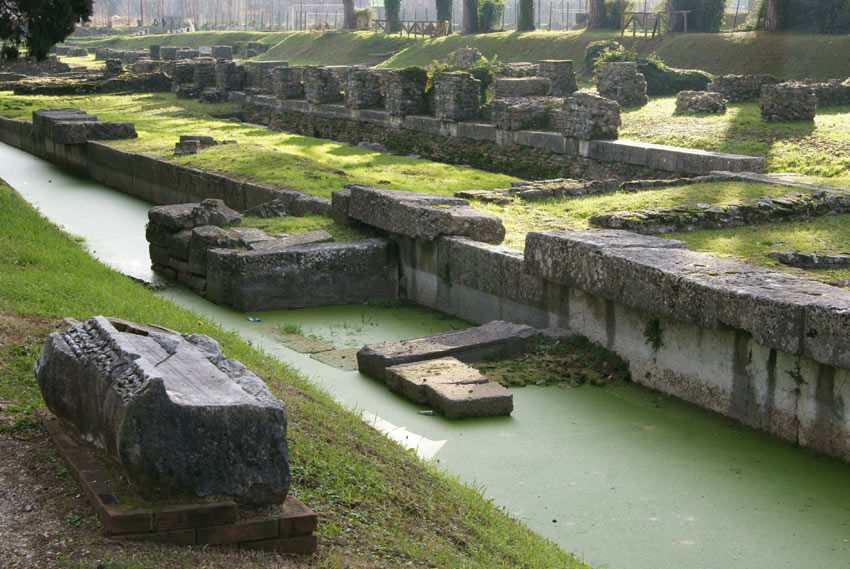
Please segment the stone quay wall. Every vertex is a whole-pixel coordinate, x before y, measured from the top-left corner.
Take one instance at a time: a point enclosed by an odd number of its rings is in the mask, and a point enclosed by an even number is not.
[[[32,122],[9,119],[0,117],[0,141],[30,153],[123,192],[154,204],[175,204],[201,201],[208,198],[222,199],[231,208],[242,211],[276,199],[280,199],[289,215],[303,216],[309,213],[329,214],[331,205],[329,200],[308,196],[296,191],[271,188],[184,166],[142,154],[124,151],[102,143],[89,140],[83,143],[65,144],[58,142],[47,134],[39,134],[34,130]]]

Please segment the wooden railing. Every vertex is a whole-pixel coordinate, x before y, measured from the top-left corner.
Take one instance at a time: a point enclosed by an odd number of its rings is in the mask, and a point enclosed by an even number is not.
[[[408,37],[417,35],[434,37],[438,36],[449,35],[451,31],[451,26],[448,21],[426,20],[402,20],[400,29],[395,31],[401,34],[406,32]],[[382,31],[389,33],[395,33],[390,31],[389,21],[385,19],[374,19],[373,26],[375,32]]]

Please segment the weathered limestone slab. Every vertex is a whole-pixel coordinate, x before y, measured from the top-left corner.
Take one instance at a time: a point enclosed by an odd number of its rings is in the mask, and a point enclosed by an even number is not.
[[[263,250],[267,251],[274,250],[280,250],[298,245],[304,245],[314,243],[333,242],[333,236],[325,230],[317,230],[311,232],[300,234],[295,234],[273,237],[263,240],[257,240],[249,246],[254,250]]]
[[[850,351],[843,336],[850,313],[850,295],[842,289],[781,273],[687,250],[682,243],[620,231],[578,231],[570,232],[528,233],[524,269],[530,274],[622,304],[711,330],[720,330],[730,327],[747,332],[759,344],[797,355],[806,355],[827,364],[846,368],[850,362]]]
[[[740,172],[763,172],[765,168],[765,158],[713,152],[640,142],[623,140],[610,141],[604,140],[593,140],[588,146],[586,156],[597,160],[623,162],[666,171],[683,172],[702,175],[717,171]]]
[[[466,364],[454,357],[432,359],[391,366],[386,369],[386,383],[389,388],[418,404],[430,404],[433,391],[428,388],[441,384],[458,384],[462,386],[468,386],[487,383],[488,379],[482,375],[477,369]]]
[[[430,387],[433,393],[430,404],[448,418],[458,418],[509,415],[513,409],[513,403],[512,394],[501,384],[493,382],[468,385],[446,383],[435,385]]]
[[[535,338],[535,329],[529,326],[513,324],[501,321],[493,321],[481,326],[458,331],[444,332],[420,338],[395,342],[386,342],[364,346],[357,354],[358,365],[361,372],[367,373],[386,381],[387,377],[386,368],[396,365],[451,356],[465,362],[478,361],[496,353],[515,355],[523,353],[531,347]]]
[[[121,464],[130,482],[146,490],[184,492],[189,490],[200,496],[223,494],[251,502],[282,503],[288,491],[290,481],[284,404],[275,398],[262,381],[237,361],[226,358],[215,341],[204,335],[181,335],[161,329],[98,317],[49,336],[34,369],[42,394],[50,410],[82,438],[100,448]]]
[[[350,190],[348,215],[357,220],[381,229],[410,237],[420,238],[432,241],[442,235],[461,235],[485,242],[500,242],[504,237],[505,231],[500,219],[480,212],[469,205],[468,201],[462,199],[435,195],[389,190],[360,185],[350,184],[345,187]]]
[[[310,357],[326,365],[347,371],[356,371],[358,368],[356,355],[358,348],[344,348],[313,353]]]

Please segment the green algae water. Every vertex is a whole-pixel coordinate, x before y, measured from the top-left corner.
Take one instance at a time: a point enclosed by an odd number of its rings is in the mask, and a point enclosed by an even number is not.
[[[256,346],[292,365],[389,436],[478,488],[507,512],[591,564],[619,569],[714,568],[850,568],[850,466],[817,456],[713,414],[632,385],[567,388],[530,386],[513,390],[515,407],[512,417],[455,421],[419,414],[422,408],[396,396],[375,378],[333,367],[285,347],[276,331],[291,325],[336,348],[356,347],[364,343],[413,337],[456,327],[462,323],[433,311],[412,307],[353,306],[243,313],[209,303],[181,287],[169,287],[161,294],[239,332]],[[57,224],[84,238],[89,250],[102,261],[136,278],[151,281],[144,231],[149,205],[94,183],[74,177],[21,151],[0,144],[0,176]]]

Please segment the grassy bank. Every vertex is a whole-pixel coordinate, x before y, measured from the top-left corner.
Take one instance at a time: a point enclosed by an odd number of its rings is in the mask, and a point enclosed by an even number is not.
[[[137,139],[113,142],[115,146],[131,151],[145,153],[204,170],[222,173],[233,177],[274,187],[295,189],[314,196],[329,198],[332,192],[349,183],[360,183],[402,190],[448,194],[464,189],[489,189],[508,186],[513,177],[467,168],[361,149],[336,142],[279,132],[218,117],[236,115],[239,110],[237,106],[225,104],[206,105],[194,100],[178,99],[171,93],[83,96],[15,96],[8,92],[0,92],[0,116],[30,120],[33,110],[40,108],[77,107],[97,116],[102,120],[133,121],[139,135]],[[182,134],[205,134],[220,140],[236,140],[238,144],[213,147],[195,155],[178,157],[173,156],[174,145]]]
[[[0,345],[0,398],[5,411],[13,411],[9,423],[28,418],[28,410],[43,405],[31,371],[41,337],[64,316],[86,319],[98,313],[162,325],[184,332],[203,332],[217,339],[228,356],[241,360],[265,380],[276,395],[287,403],[294,493],[320,513],[320,556],[303,564],[324,567],[395,567],[406,565],[441,567],[581,567],[575,560],[503,514],[476,492],[441,474],[366,425],[283,364],[259,353],[233,333],[225,332],[213,322],[201,322],[197,315],[174,305],[94,260],[71,238],[42,218],[11,189],[0,185],[0,311],[4,325],[11,321],[40,323],[28,340],[18,345]],[[181,550],[172,547],[108,545],[98,538],[95,543],[75,543],[74,550],[97,550],[103,559],[121,563],[141,556],[141,565],[118,564],[114,567],[143,566],[147,567],[196,566],[206,564],[204,555],[224,556],[224,566],[242,566],[243,557],[234,553],[233,564],[227,565],[227,553]],[[92,529],[96,521],[88,520],[80,524]],[[257,565],[263,565],[264,556],[257,556]],[[63,466],[53,459],[57,470]]]
[[[118,48],[145,48],[152,44],[187,46],[227,44],[243,41],[261,41],[273,46],[257,59],[284,60],[294,64],[337,64],[370,63],[391,67],[429,64],[435,60],[440,60],[459,47],[475,46],[488,57],[496,56],[506,62],[529,61],[535,62],[544,59],[573,59],[579,68],[588,43],[602,39],[617,39],[630,47],[633,41],[613,30],[591,31],[580,30],[555,32],[542,31],[528,32],[511,31],[488,34],[457,34],[447,37],[420,39],[367,32],[204,32],[137,37],[123,36],[73,41],[82,45],[100,45]],[[850,76],[850,59],[840,55],[850,52],[850,36],[754,32],[708,34],[681,34],[659,40],[635,42],[636,49],[646,53],[655,52],[673,67],[701,69],[717,74],[736,73],[770,73],[789,78],[822,80]]]

